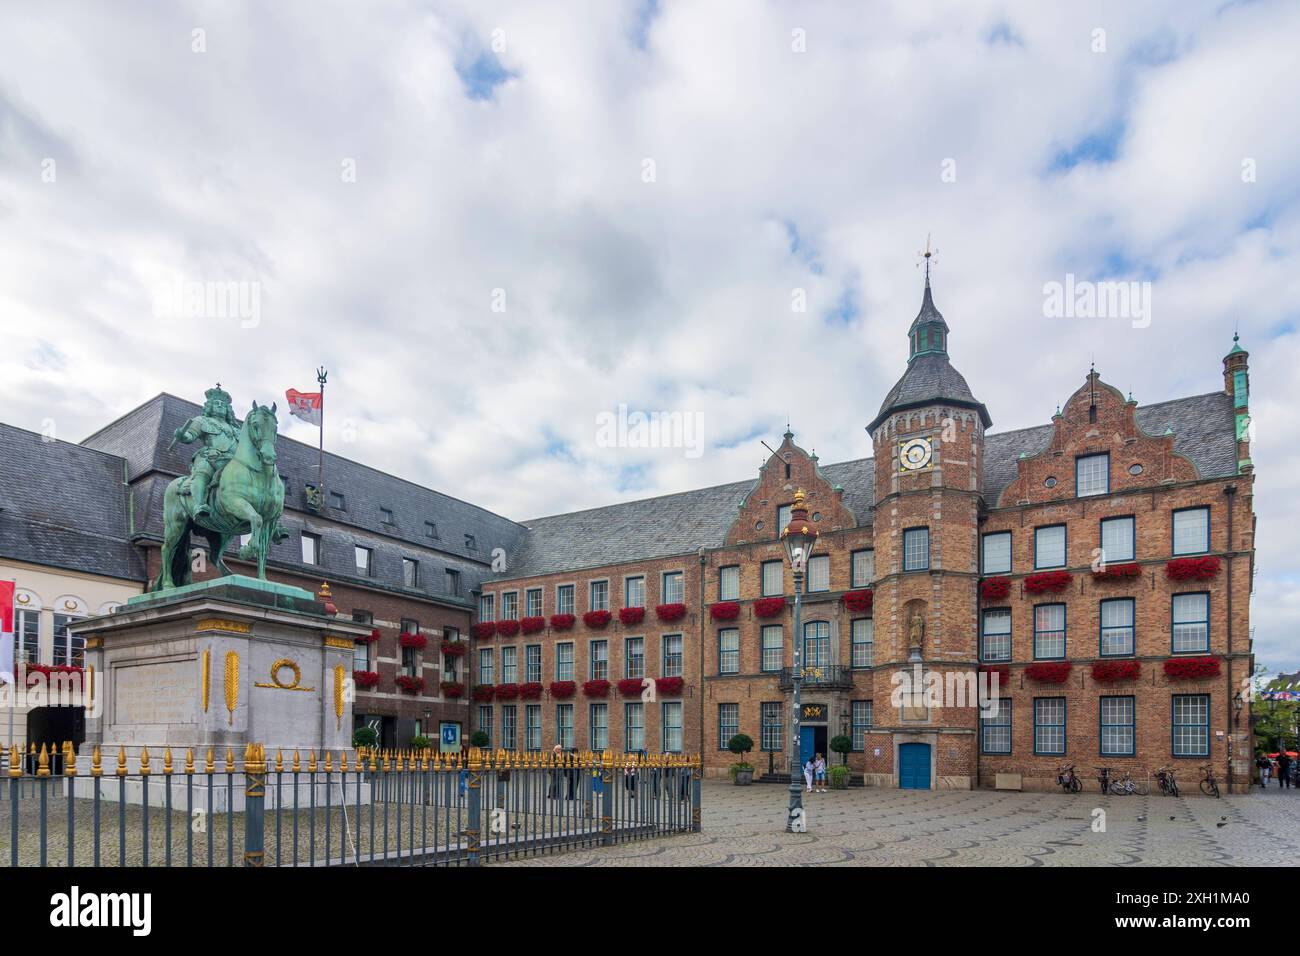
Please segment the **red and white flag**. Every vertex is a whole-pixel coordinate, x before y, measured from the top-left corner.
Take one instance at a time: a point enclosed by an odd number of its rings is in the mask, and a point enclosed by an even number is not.
[[[291,388],[287,390],[286,395],[292,415],[319,427],[323,424],[323,392],[303,393]]]
[[[15,683],[14,675],[15,613],[14,607],[15,581],[0,581],[0,683]]]

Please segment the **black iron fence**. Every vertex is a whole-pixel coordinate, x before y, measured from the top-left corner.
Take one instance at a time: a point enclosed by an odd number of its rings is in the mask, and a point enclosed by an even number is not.
[[[261,745],[248,745],[240,762],[230,749],[218,757],[210,748],[197,763],[191,749],[179,763],[164,749],[161,763],[145,749],[132,761],[119,749],[115,765],[104,766],[98,747],[80,761],[69,743],[59,753],[10,751],[5,799],[0,802],[0,837],[11,844],[0,865],[187,866],[256,866],[469,865],[694,831],[700,829],[701,763],[697,756],[483,751],[442,755],[429,750],[277,753],[271,761]]]

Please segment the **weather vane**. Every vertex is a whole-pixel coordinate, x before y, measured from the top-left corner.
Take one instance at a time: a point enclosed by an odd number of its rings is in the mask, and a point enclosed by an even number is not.
[[[925,274],[928,282],[932,258],[937,263],[938,248],[931,249],[931,236],[927,232],[927,239],[925,249],[917,251],[918,259],[916,264],[918,268],[923,260],[925,264]]]

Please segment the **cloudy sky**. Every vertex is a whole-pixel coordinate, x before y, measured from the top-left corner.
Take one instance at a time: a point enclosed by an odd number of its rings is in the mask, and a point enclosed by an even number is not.
[[[866,425],[906,362],[906,331],[921,298],[917,252],[934,235],[936,300],[952,328],[950,353],[1001,431],[1046,422],[1095,362],[1104,379],[1145,403],[1216,390],[1235,326],[1251,356],[1259,575],[1253,608],[1259,659],[1273,668],[1299,666],[1300,558],[1283,529],[1300,527],[1300,447],[1291,430],[1300,364],[1300,135],[1296,128],[1300,5],[1285,2],[1003,3],[445,2],[301,3],[52,3],[9,6],[0,45],[0,420],[75,441],[162,390],[195,399],[217,378],[236,396],[236,410],[314,386],[313,367],[329,367],[327,447],[518,519],[750,477],[790,420],[800,442],[828,462],[869,455]],[[1150,281],[1150,320],[1044,316],[1044,284],[1066,278]],[[701,450],[602,447],[597,417],[620,406],[699,415]],[[243,312],[191,315],[169,290],[243,283]],[[285,433],[314,443],[314,429],[293,420]]]

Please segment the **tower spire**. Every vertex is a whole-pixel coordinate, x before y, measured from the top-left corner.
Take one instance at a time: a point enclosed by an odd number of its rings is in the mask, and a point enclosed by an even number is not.
[[[910,346],[909,351],[909,363],[919,355],[935,353],[946,354],[948,327],[942,315],[934,304],[930,278],[931,265],[937,255],[938,249],[932,249],[930,236],[928,233],[925,248],[918,253],[924,263],[925,275],[921,308],[909,331]]]

